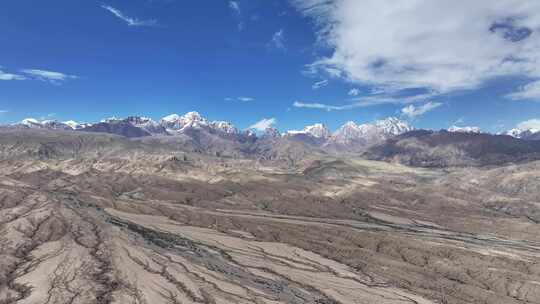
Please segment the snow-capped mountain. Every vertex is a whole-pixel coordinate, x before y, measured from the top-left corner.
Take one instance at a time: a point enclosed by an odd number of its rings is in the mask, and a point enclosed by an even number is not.
[[[310,126],[308,126],[303,130],[307,133],[317,138],[327,138],[330,136],[330,132],[327,127],[323,124],[317,123],[319,124],[317,124]]]
[[[166,135],[167,133],[166,129],[159,123],[147,117],[134,116],[130,116],[123,120],[123,121],[128,123],[135,127],[141,128],[142,129],[151,134],[158,135]]]
[[[185,129],[192,128],[197,129],[207,127],[210,125],[210,122],[205,118],[201,116],[198,112],[193,111],[185,114],[186,115],[181,116],[177,114],[173,114],[163,117],[160,122],[161,125],[166,128],[167,131],[171,133],[176,133],[184,131]]]
[[[376,121],[375,125],[379,131],[380,130],[382,134],[389,135],[399,135],[407,132],[413,130],[413,128],[407,123],[395,117],[390,117],[385,119]]]
[[[346,144],[363,137],[367,132],[369,125],[364,125],[358,126],[354,121],[349,121],[339,128],[332,136],[331,141],[337,143]],[[370,126],[374,127],[373,125]]]
[[[446,131],[450,132],[465,133],[481,133],[481,129],[478,127],[471,126],[461,127],[456,126],[452,126]]]
[[[193,111],[185,114],[186,115],[181,116],[177,114],[173,114],[163,117],[160,121],[160,125],[164,127],[170,134],[180,134],[190,130],[206,130],[213,133],[220,133],[224,135],[239,135],[251,137],[255,135],[248,131],[243,132],[239,130],[231,123],[227,121],[210,121],[197,112]]]
[[[158,122],[143,116],[132,116],[125,118],[110,117],[93,124],[85,124],[72,121],[61,122],[54,120],[40,121],[30,118],[21,121],[17,126],[28,128],[34,128],[54,130],[70,130],[113,134],[131,138],[154,136],[171,136],[180,135],[207,143],[222,140],[230,141],[243,144],[257,141],[257,135],[250,131],[239,130],[232,123],[225,121],[210,121],[197,112],[192,111],[183,115],[173,114],[164,117]],[[353,122],[347,122],[332,134],[324,124],[320,123],[307,126],[301,131],[289,131],[282,134],[275,128],[268,128],[259,138],[263,139],[290,140],[325,149],[325,148],[341,150],[358,151],[366,147],[413,129],[407,123],[393,117],[375,122],[357,125]]]
[[[232,124],[230,122],[224,121],[215,121],[210,124],[211,127],[222,132],[229,134],[235,134],[239,133],[238,129]]]
[[[74,130],[76,130],[81,129],[90,125],[90,124],[83,123],[83,124],[77,122],[73,120],[68,120],[70,121],[65,121],[63,122],[64,124],[69,126],[70,127]]]
[[[32,118],[28,118],[24,119],[20,122],[14,125],[16,126],[37,129],[62,130],[75,130],[75,127],[65,122],[61,122],[56,120],[46,120],[40,121],[36,119]]]
[[[505,134],[519,139],[532,140],[540,140],[540,129],[530,128],[532,129],[522,129],[517,128],[509,130],[509,131]]]
[[[330,136],[330,132],[324,124],[318,123],[317,124],[306,126],[303,130],[299,131],[292,130],[287,132],[286,135],[290,136],[301,135],[306,135],[311,136],[318,139],[325,139],[329,137]]]
[[[350,121],[346,123],[332,134],[324,124],[317,124],[305,127],[302,131],[289,131],[282,136],[285,138],[297,140],[305,143],[335,150],[340,150],[359,151],[368,146],[378,143],[387,139],[404,133],[413,130],[407,123],[394,117],[370,123],[358,125],[354,122]]]
[[[46,121],[42,121],[41,124],[44,128],[48,129],[57,130],[73,130],[73,128],[65,123],[54,120],[44,120]]]
[[[34,128],[42,128],[42,127],[41,123],[37,120],[33,118],[26,118],[19,122],[18,125],[27,126],[25,127]]]
[[[391,117],[386,119],[377,121],[371,124],[364,124],[358,125],[351,121],[346,123],[335,132],[332,135],[329,141],[334,144],[345,145],[349,145],[354,143],[363,144],[370,144],[387,139],[387,138],[405,133],[414,129],[407,124],[407,123],[394,117]]]

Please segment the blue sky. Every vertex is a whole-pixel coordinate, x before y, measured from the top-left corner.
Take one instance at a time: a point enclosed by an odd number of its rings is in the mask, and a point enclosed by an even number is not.
[[[540,6],[533,1],[503,0],[496,8],[490,1],[480,0],[472,4],[467,1],[416,1],[393,9],[392,1],[352,0],[236,0],[131,0],[57,0],[45,1],[20,0],[3,2],[0,15],[0,123],[12,123],[28,117],[63,120],[94,121],[111,116],[145,115],[157,119],[171,113],[183,113],[194,110],[213,120],[228,120],[243,129],[264,118],[274,118],[279,130],[297,129],[320,121],[333,129],[350,120],[361,123],[389,116],[398,116],[421,128],[446,128],[451,125],[474,126],[493,132],[512,128],[524,121],[540,118],[540,23]]]

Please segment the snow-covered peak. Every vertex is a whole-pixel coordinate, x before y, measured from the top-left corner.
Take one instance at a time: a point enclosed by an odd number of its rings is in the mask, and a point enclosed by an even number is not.
[[[304,127],[304,132],[311,135],[312,136],[318,138],[327,138],[330,136],[330,132],[327,127],[323,124],[319,123],[309,126]]]
[[[358,126],[355,122],[351,121],[346,122],[343,126],[342,125],[340,129],[357,129],[358,127]]]
[[[161,125],[169,131],[174,132],[179,132],[183,131],[188,128],[197,128],[208,127],[210,123],[209,123],[207,119],[203,117],[197,112],[189,112],[182,116],[180,116],[177,114],[172,114],[165,117],[161,119]]]
[[[102,123],[109,123],[121,121],[123,119],[121,119],[117,117],[113,116],[111,117],[105,118],[100,121]]]
[[[80,129],[84,127],[84,124],[81,124],[73,120],[68,120],[70,121],[64,121],[63,124],[64,124],[75,130]]]
[[[413,128],[409,126],[409,124],[395,117],[390,117],[383,120],[379,120],[375,122],[375,126],[379,129],[384,133],[388,135],[399,135],[410,131],[414,129]]]
[[[142,129],[146,131],[151,134],[161,134],[163,135],[167,133],[165,129],[162,125],[150,118],[142,116],[131,116],[121,121],[131,124],[131,125]]]
[[[368,135],[372,135],[376,133],[382,135],[399,135],[406,132],[413,130],[407,123],[400,120],[394,117],[391,117],[386,119],[377,121],[372,124],[368,124],[370,123],[358,125],[351,121],[346,123],[336,131],[333,135],[335,137],[340,137],[344,139],[351,139]]]
[[[193,111],[186,113],[183,117],[184,119],[192,121],[206,121],[206,119],[202,117],[199,113],[195,111]]]
[[[30,127],[40,127],[41,125],[41,124],[37,119],[31,118],[26,118],[21,121],[20,124]]]
[[[56,120],[48,120],[38,121],[37,119],[31,118],[28,118],[24,119],[16,125],[21,125],[30,128],[39,129],[60,130],[73,130],[73,128],[67,124],[60,122]]]
[[[336,143],[344,145],[350,144],[356,142],[370,143],[375,142],[389,138],[389,137],[399,135],[412,130],[412,128],[406,123],[394,117],[390,117],[383,120],[380,120],[373,123],[368,123],[359,125],[351,121],[347,122],[332,134],[330,141]]]
[[[41,122],[42,127],[46,129],[55,130],[74,130],[70,126],[62,122],[60,122],[56,120],[45,120]]]
[[[505,134],[520,139],[529,137],[530,136],[535,134],[540,133],[540,129],[530,128],[532,129],[523,129],[515,128],[510,130]]]
[[[307,126],[302,130],[291,130],[286,133],[286,134],[291,136],[296,135],[308,135],[316,138],[325,139],[329,137],[330,136],[330,132],[327,127],[323,124],[319,123],[313,125]]]
[[[346,123],[337,130],[336,131],[332,136],[335,141],[342,142],[346,142],[362,136],[363,132],[362,128],[352,121],[349,121]]]
[[[214,129],[221,131],[228,134],[234,134],[238,133],[238,131],[236,127],[232,124],[230,122],[224,121],[214,121],[216,122],[212,122],[211,125]]]
[[[163,117],[160,121],[161,126],[171,133],[180,133],[188,129],[199,129],[204,128],[211,129],[228,134],[239,134],[240,132],[232,123],[225,121],[215,121],[211,122],[197,112],[193,111],[187,113],[182,116],[177,114],[173,114]]]
[[[166,116],[161,119],[162,122],[173,122],[179,120],[181,116],[177,114],[171,114],[167,116]]]
[[[155,126],[159,124],[150,118],[146,117],[135,116],[131,116],[127,118],[124,121],[131,123],[132,125],[139,126],[147,126],[151,125]]]
[[[478,127],[474,127],[468,126],[464,127],[452,126],[448,129],[449,132],[466,133],[481,133],[481,129]]]

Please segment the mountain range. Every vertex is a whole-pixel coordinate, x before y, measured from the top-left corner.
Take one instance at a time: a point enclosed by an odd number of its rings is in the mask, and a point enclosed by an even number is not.
[[[279,162],[286,166],[293,166],[310,154],[335,154],[352,153],[361,154],[370,159],[398,162],[409,165],[431,167],[498,165],[504,163],[540,159],[540,130],[523,130],[513,129],[504,134],[495,134],[483,133],[478,127],[461,127],[453,126],[446,130],[416,130],[406,122],[394,117],[379,120],[372,123],[359,124],[349,121],[332,133],[325,125],[320,123],[308,126],[301,130],[294,130],[281,133],[276,128],[268,128],[264,131],[257,133],[251,130],[240,130],[228,121],[211,121],[196,112],[190,112],[183,115],[171,114],[157,121],[147,117],[108,118],[96,123],[79,123],[72,121],[61,122],[53,120],[40,121],[30,118],[4,128],[77,132],[104,133],[117,135],[144,143],[160,146],[164,144],[185,151],[237,158],[248,157],[268,161]]]
[[[113,117],[104,119],[96,123],[81,123],[71,120],[62,122],[57,120],[38,120],[31,117],[9,126],[15,127],[56,130],[71,130],[108,133],[129,137],[138,137],[162,135],[176,135],[181,134],[190,129],[199,129],[227,134],[241,134],[249,136],[258,136],[251,130],[240,130],[228,121],[210,121],[197,112],[193,111],[183,115],[173,114],[163,117],[158,121],[142,116],[132,116],[125,118],[119,118]],[[269,128],[258,137],[270,136],[274,137],[279,136],[291,138],[301,138],[306,136],[323,141],[329,145],[336,144],[347,145],[361,141],[370,142],[381,140],[408,132],[414,129],[406,122],[394,117],[389,117],[372,123],[358,124],[351,121],[347,122],[334,132],[330,131],[327,126],[321,123],[307,126],[302,130],[290,130],[281,134],[276,128]],[[520,129],[516,128],[496,135],[505,134],[519,139],[540,140],[540,129]],[[474,126],[454,126],[449,127],[446,131],[460,133],[487,133]]]
[[[52,120],[39,121],[30,117],[10,127],[21,128],[56,130],[69,130],[115,134],[130,138],[137,138],[151,136],[174,136],[203,131],[224,137],[237,138],[262,138],[284,138],[292,140],[301,141],[328,147],[345,147],[369,145],[406,132],[413,130],[407,123],[396,118],[392,117],[369,124],[358,125],[353,122],[348,122],[333,133],[322,123],[306,126],[302,131],[288,131],[282,134],[277,129],[269,128],[259,135],[250,130],[240,130],[231,123],[226,121],[210,121],[202,116],[197,112],[189,112],[184,115],[173,114],[163,117],[159,122],[146,117],[133,116],[122,119],[114,117],[105,119],[97,123],[86,123],[82,124],[72,121],[63,122]]]

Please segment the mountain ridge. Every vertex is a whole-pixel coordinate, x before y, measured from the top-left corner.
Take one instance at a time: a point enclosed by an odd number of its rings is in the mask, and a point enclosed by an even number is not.
[[[73,120],[64,121],[54,120],[40,120],[33,118],[27,118],[9,126],[57,130],[82,130],[91,131],[91,126],[101,123],[125,122],[135,127],[142,129],[151,135],[174,135],[180,133],[189,128],[201,129],[205,128],[229,134],[249,134],[254,137],[257,133],[248,128],[243,130],[237,128],[230,121],[210,121],[196,111],[191,111],[183,115],[171,114],[163,117],[157,121],[145,116],[129,116],[125,118],[110,117],[95,123],[80,123]],[[395,117],[389,117],[369,123],[358,124],[353,121],[348,121],[332,132],[324,123],[318,123],[308,125],[301,130],[289,130],[281,132],[274,128],[268,128],[278,132],[272,132],[284,137],[292,137],[304,135],[331,142],[333,144],[346,144],[370,136],[377,135],[383,139],[405,133],[415,129],[407,122]],[[540,140],[540,129],[523,129],[515,128],[496,135],[508,135],[516,138],[528,140]],[[454,125],[445,130],[450,132],[469,133],[480,133],[493,134],[482,130],[477,126],[458,126]],[[266,131],[259,132],[260,137],[268,135]]]

